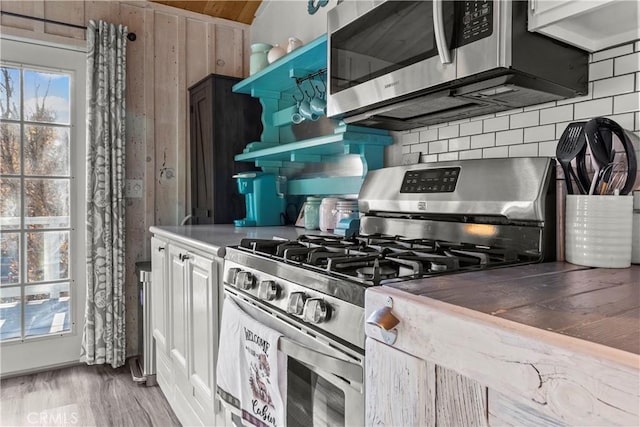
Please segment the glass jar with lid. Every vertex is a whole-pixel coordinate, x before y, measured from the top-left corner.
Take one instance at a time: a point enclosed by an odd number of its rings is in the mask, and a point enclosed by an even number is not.
[[[321,231],[328,232],[333,230],[336,224],[335,215],[336,204],[339,199],[334,197],[324,197],[321,202],[319,212],[319,227]]]
[[[335,215],[335,224],[337,225],[340,220],[347,218],[359,218],[358,199],[340,199],[336,202]]]
[[[320,204],[323,198],[317,197],[307,197],[306,202],[304,208],[304,225],[305,229],[311,230],[315,230],[319,228],[319,212]]]

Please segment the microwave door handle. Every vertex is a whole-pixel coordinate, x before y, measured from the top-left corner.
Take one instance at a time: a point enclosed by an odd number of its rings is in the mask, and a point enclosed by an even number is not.
[[[447,64],[451,63],[451,54],[448,46],[447,46],[445,33],[444,22],[443,0],[433,0],[433,20],[436,43],[437,50],[442,64]]]
[[[299,361],[354,382],[363,384],[363,370],[362,366],[339,359],[325,354],[299,344],[285,337],[280,337],[278,345],[278,349],[283,353]]]

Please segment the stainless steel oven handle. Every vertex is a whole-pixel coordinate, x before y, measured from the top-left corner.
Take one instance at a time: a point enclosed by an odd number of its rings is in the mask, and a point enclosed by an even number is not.
[[[363,370],[362,366],[342,360],[333,357],[299,344],[292,340],[281,336],[279,340],[278,349],[285,354],[299,361],[346,379],[352,381],[359,383],[363,383]]]
[[[443,0],[433,0],[433,22],[437,49],[442,64],[446,64],[451,63],[451,54],[446,42],[446,38],[444,25],[444,21]]]

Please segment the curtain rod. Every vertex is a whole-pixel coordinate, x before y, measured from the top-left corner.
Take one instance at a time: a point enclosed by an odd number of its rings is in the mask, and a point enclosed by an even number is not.
[[[73,28],[82,29],[86,30],[88,28],[85,26],[77,25],[49,19],[30,16],[11,12],[4,11],[0,11],[0,14],[9,16],[21,18],[34,20],[42,22],[47,23],[65,26]],[[137,37],[135,33],[129,32],[127,35],[127,39],[130,41],[135,41]]]

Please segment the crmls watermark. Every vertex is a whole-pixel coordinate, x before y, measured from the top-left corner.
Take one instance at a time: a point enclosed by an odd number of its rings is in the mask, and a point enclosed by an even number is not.
[[[43,411],[45,412],[31,412],[27,414],[27,421],[29,424],[40,425],[73,425],[78,424],[79,420],[79,416],[77,412],[60,412],[54,413]]]

